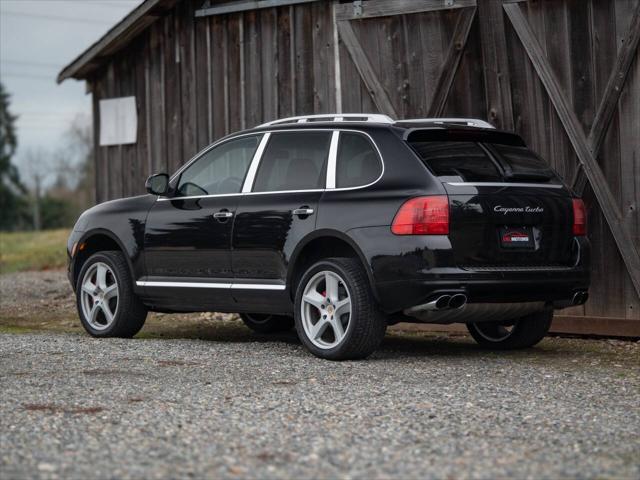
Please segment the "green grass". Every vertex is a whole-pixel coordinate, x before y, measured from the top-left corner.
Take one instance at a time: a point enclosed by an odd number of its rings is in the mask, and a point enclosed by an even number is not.
[[[0,273],[6,273],[29,270],[43,270],[63,267],[66,262],[66,242],[70,232],[67,228],[37,232],[0,232]]]

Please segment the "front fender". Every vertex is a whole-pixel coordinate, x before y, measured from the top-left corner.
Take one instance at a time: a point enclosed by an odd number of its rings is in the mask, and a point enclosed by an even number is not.
[[[73,243],[85,244],[89,254],[106,249],[112,249],[115,244],[123,253],[129,266],[133,283],[144,274],[144,239],[147,215],[156,200],[155,196],[146,195],[107,202],[96,206],[82,214],[82,232],[75,231],[70,235],[68,249],[72,249]],[[70,275],[73,279],[76,272],[78,260],[81,256],[77,252],[75,258],[70,258]]]

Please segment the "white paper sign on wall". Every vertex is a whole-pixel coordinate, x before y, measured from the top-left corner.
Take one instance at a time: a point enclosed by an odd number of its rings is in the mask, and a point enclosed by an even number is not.
[[[100,100],[99,104],[100,112],[100,146],[106,146],[136,143],[137,131],[137,114],[135,98],[133,95],[129,97],[124,97]]]

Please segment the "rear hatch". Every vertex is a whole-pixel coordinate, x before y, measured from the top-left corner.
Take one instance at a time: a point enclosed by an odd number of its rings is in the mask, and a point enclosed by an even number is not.
[[[408,142],[425,164],[440,180],[448,193],[450,209],[450,235],[456,265],[463,268],[493,270],[552,268],[564,268],[572,263],[573,236],[572,232],[573,210],[571,196],[549,165],[527,148],[519,136],[496,131],[427,129],[413,131],[408,137]]]

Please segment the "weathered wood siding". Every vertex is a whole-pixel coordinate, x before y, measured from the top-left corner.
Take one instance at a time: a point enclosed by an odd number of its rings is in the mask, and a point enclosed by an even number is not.
[[[435,10],[380,16],[373,14],[357,19],[333,18],[347,14],[351,5],[323,1],[216,16],[195,17],[202,0],[188,0],[160,18],[92,75],[89,82],[93,93],[96,136],[99,131],[97,102],[103,98],[135,94],[138,106],[139,127],[137,144],[96,148],[97,201],[143,193],[144,178],[152,172],[173,171],[203,147],[225,134],[283,116],[339,111],[396,113],[399,118],[438,115],[488,118],[504,128],[514,128],[572,184],[579,163],[570,139],[513,25],[496,0],[457,0],[452,8],[442,9],[443,2],[424,1]],[[638,5],[638,0],[532,0],[515,4],[526,19],[549,62],[563,94],[588,135]],[[636,51],[597,159],[637,249],[640,241],[640,66]],[[590,235],[593,246],[593,286],[588,304],[564,313],[577,317],[587,316],[600,323],[616,320],[640,321],[640,302],[610,229],[589,185],[583,193],[589,207]],[[504,23],[492,29],[500,15]]]

